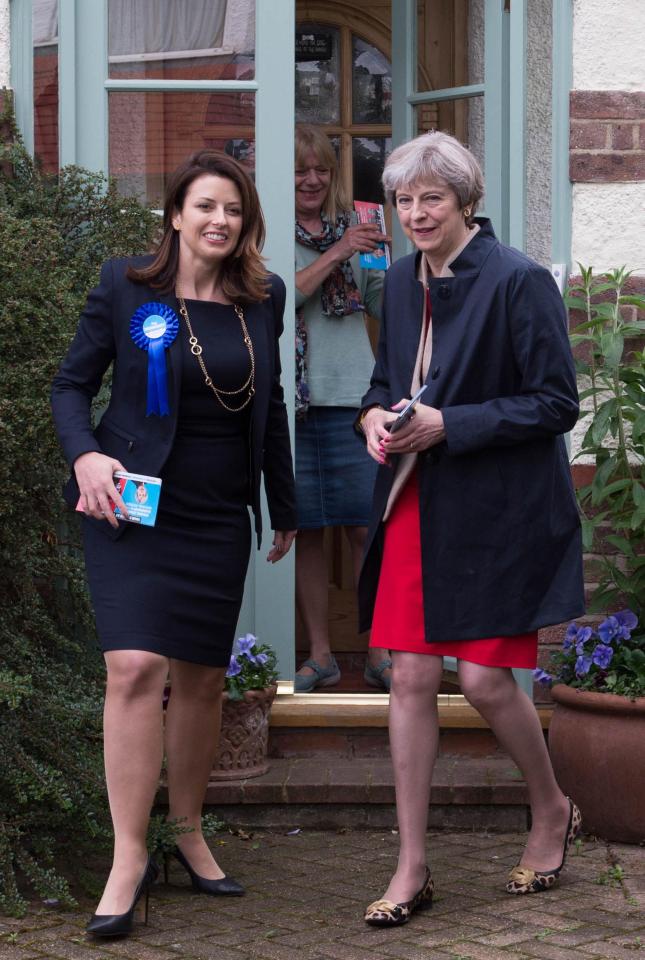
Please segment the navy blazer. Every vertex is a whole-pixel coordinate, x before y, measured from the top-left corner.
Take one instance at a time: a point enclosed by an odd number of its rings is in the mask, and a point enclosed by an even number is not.
[[[158,477],[171,451],[176,430],[182,368],[179,335],[166,351],[170,415],[146,417],[147,353],[136,346],[130,337],[129,322],[134,312],[147,301],[165,302],[179,317],[177,297],[128,280],[125,272],[130,263],[139,267],[150,263],[150,257],[111,259],[102,266],[99,285],[89,295],[77,332],[52,385],[52,408],[58,435],[70,468],[81,453],[96,451],[118,458],[129,471]],[[277,275],[269,275],[269,299],[244,306],[244,314],[255,353],[255,394],[251,409],[250,434],[250,479],[249,502],[253,509],[259,548],[261,539],[260,476],[263,472],[272,527],[277,530],[296,530],[295,491],[287,416],[280,379],[281,369],[278,341],[283,329],[283,315],[286,295],[283,281]],[[91,428],[90,405],[111,362],[114,366],[110,402],[95,431]],[[63,492],[67,502],[74,508],[80,493],[73,473]],[[120,524],[117,531],[105,522],[87,518],[111,538],[122,535],[128,524]]]
[[[480,230],[450,265],[454,277],[429,279],[432,310],[432,358],[421,403],[442,410],[446,440],[418,455],[423,589],[427,642],[440,642],[519,634],[583,614],[584,604],[580,522],[563,435],[577,423],[578,403],[575,370],[567,333],[567,317],[559,291],[550,273],[521,253],[498,243],[489,221],[479,217]],[[362,405],[379,404],[386,408],[409,395],[423,317],[424,290],[417,278],[419,253],[399,259],[386,274],[380,341],[372,381]],[[370,627],[382,556],[383,516],[394,477],[394,467],[379,466],[365,558],[359,586],[360,630]]]

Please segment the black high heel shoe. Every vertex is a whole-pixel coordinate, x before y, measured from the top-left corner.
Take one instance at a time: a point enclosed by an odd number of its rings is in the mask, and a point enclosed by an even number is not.
[[[127,935],[132,931],[134,912],[141,897],[145,894],[145,925],[148,921],[149,889],[158,877],[159,870],[153,859],[149,856],[143,876],[135,891],[132,903],[128,911],[119,915],[102,915],[94,914],[87,925],[86,931],[96,937],[110,937]]]
[[[518,865],[511,870],[506,887],[506,893],[520,895],[542,892],[554,886],[557,882],[564,866],[569,849],[576,838],[581,829],[582,819],[580,811],[576,804],[568,797],[570,812],[564,840],[561,863],[557,868],[549,871],[536,871]]]
[[[245,892],[243,887],[231,877],[225,876],[219,879],[209,879],[199,876],[193,869],[188,861],[179,848],[175,847],[172,851],[166,854],[164,860],[164,879],[168,884],[168,870],[170,856],[174,857],[184,868],[190,877],[193,889],[197,892],[215,896],[242,896]]]

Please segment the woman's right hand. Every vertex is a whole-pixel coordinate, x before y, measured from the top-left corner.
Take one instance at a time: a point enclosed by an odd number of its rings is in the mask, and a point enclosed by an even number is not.
[[[110,504],[110,500],[119,507],[124,516],[128,516],[124,503],[114,484],[113,476],[116,471],[125,471],[124,466],[117,460],[101,453],[90,451],[79,456],[74,463],[74,470],[81,496],[81,505],[85,514],[95,518],[107,520],[114,528],[118,528],[118,523]]]
[[[361,428],[366,438],[368,454],[381,465],[388,465],[389,461],[380,442],[390,434],[386,426],[397,418],[397,414],[378,407],[373,407],[366,412],[361,424]]]
[[[391,238],[385,234],[381,233],[377,225],[369,223],[349,226],[338,241],[329,248],[335,255],[339,263],[345,261],[358,252],[372,252],[377,249],[380,242],[389,242]]]

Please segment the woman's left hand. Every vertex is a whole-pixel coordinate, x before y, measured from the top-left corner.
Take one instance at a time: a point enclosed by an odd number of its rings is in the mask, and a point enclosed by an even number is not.
[[[292,544],[297,532],[295,529],[288,531],[274,531],[273,545],[267,556],[267,561],[273,563],[282,559],[288,552]]]
[[[445,434],[443,418],[441,411],[435,408],[418,403],[412,419],[393,435],[385,437],[381,442],[384,454],[398,454],[422,451],[439,443],[445,439]],[[393,411],[400,412],[409,401],[403,399],[391,407]]]

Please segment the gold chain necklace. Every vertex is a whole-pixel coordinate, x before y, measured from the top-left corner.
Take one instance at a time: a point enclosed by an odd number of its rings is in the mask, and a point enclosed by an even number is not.
[[[202,348],[193,332],[185,302],[182,296],[177,293],[177,297],[180,307],[180,313],[184,319],[188,328],[190,348],[191,352],[196,358],[204,376],[204,382],[213,392],[219,403],[230,412],[238,412],[245,408],[254,396],[255,362],[253,346],[245,321],[242,308],[238,304],[234,304],[234,310],[241,324],[244,342],[248,350],[250,361],[250,373],[244,384],[236,390],[225,390],[215,386],[208,372],[202,357]],[[248,388],[248,394],[239,407],[233,407],[224,402],[221,395],[232,397],[239,395]]]

